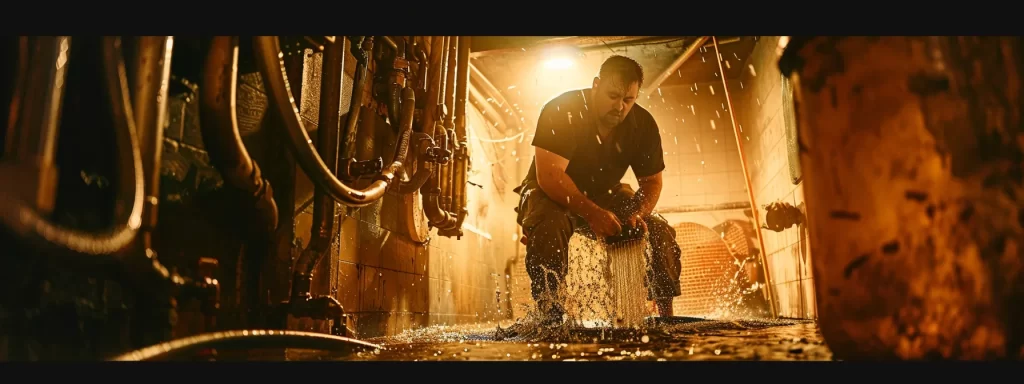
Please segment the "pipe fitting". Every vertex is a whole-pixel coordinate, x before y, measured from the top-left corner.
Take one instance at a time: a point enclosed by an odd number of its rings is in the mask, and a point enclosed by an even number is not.
[[[269,97],[283,121],[281,127],[298,164],[314,183],[333,199],[347,206],[354,207],[364,207],[383,197],[389,185],[386,181],[375,181],[365,188],[359,189],[348,186],[338,179],[333,171],[328,168],[324,161],[309,144],[311,141],[300,118],[291,93],[282,59],[279,55],[280,51],[277,37],[273,36],[254,37],[257,60],[267,88]],[[353,129],[347,132],[347,143],[355,143],[354,113],[350,113],[348,126]],[[354,147],[348,146],[345,152],[354,152]],[[354,101],[351,108],[360,108]],[[361,80],[358,84],[364,84]]]
[[[778,201],[767,204],[763,207],[766,211],[765,220],[767,221],[760,227],[776,232],[780,232],[791,227],[803,224],[804,220],[804,214],[800,209],[787,202]]]

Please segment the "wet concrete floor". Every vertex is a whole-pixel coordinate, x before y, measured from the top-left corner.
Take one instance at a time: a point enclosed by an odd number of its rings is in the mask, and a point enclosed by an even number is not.
[[[794,320],[739,320],[723,321],[692,319],[672,324],[658,324],[642,330],[560,329],[552,330],[521,326],[517,335],[514,331],[522,324],[504,325],[499,331],[498,324],[483,324],[467,326],[437,326],[408,331],[393,337],[370,339],[368,341],[384,346],[382,350],[345,356],[330,356],[308,351],[289,351],[288,360],[422,361],[635,361],[724,360],[832,360],[832,353],[824,344],[814,322]]]

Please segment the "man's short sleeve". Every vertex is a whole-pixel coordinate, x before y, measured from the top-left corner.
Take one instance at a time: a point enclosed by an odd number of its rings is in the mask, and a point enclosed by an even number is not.
[[[637,150],[634,154],[631,164],[634,175],[639,178],[651,176],[663,171],[665,167],[660,130],[655,120],[650,115],[639,122],[640,123],[638,128],[642,132],[637,143]]]
[[[538,119],[537,128],[532,143],[534,147],[542,148],[558,155],[570,161],[575,148],[574,132],[571,126],[573,122],[579,123],[579,121],[573,121],[570,117],[568,105],[563,106],[558,98],[548,103],[543,109]]]

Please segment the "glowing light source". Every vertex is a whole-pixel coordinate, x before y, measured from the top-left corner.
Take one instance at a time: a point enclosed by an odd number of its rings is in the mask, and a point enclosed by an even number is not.
[[[548,59],[544,62],[544,66],[546,69],[557,70],[568,69],[574,65],[574,61],[568,58],[564,57],[556,57]]]

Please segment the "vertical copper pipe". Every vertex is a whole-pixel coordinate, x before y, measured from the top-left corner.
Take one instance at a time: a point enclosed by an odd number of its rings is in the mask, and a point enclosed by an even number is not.
[[[5,153],[10,154],[15,150],[7,147],[18,141],[14,139],[16,131],[25,90],[27,86],[28,82],[30,67],[30,38],[27,36],[22,36],[18,38],[17,61],[15,68],[15,78],[12,84],[12,89],[10,103],[8,107],[8,119],[5,126],[6,130],[5,135],[4,147],[0,154],[1,155]]]
[[[470,36],[459,36],[458,41],[456,98],[455,103],[455,136],[459,143],[455,156],[453,184],[453,197],[452,210],[457,216],[457,222],[455,230],[461,234],[461,227],[468,212],[467,207],[466,188],[470,163],[467,132],[467,95],[469,86],[470,42]]]
[[[450,39],[446,36],[435,36],[432,44],[431,59],[438,59],[437,65],[433,65],[431,73],[437,75],[431,79],[432,85],[428,91],[427,115],[432,116],[430,120],[425,119],[424,124],[431,124],[431,127],[425,127],[433,136],[439,146],[447,149],[448,136],[443,125],[442,119],[439,119],[438,113],[444,99],[445,80],[447,76],[448,46]],[[446,228],[454,224],[455,218],[441,207],[442,186],[444,178],[444,165],[435,165],[436,171],[432,173],[425,185],[427,189],[423,195],[423,206],[430,225],[439,228]],[[437,95],[431,99],[430,95]]]
[[[358,124],[361,108],[365,101],[365,97],[370,81],[370,76],[368,70],[370,55],[373,49],[373,36],[366,36],[360,43],[360,48],[356,55],[358,62],[354,82],[352,97],[346,123],[344,147],[342,157],[348,159],[355,158],[356,154],[356,145],[358,129]]]
[[[39,246],[59,254],[90,255],[88,262],[103,262],[121,258],[125,253],[118,252],[133,242],[140,226],[143,201],[143,191],[142,168],[128,93],[128,89],[119,37],[105,37],[102,49],[106,96],[111,105],[118,153],[118,183],[116,190],[118,200],[115,211],[115,227],[101,233],[89,233],[57,226],[50,222],[22,198],[5,188],[0,188],[0,223],[4,229]],[[0,174],[6,175],[5,169],[0,166]]]
[[[448,42],[446,56],[447,61],[446,68],[446,73],[444,102],[446,110],[443,126],[447,129],[454,129],[453,123],[455,102],[456,97],[455,92],[455,87],[457,79],[458,49],[459,39],[455,36],[447,36]]]
[[[211,163],[221,174],[225,182],[247,193],[252,199],[258,214],[258,226],[272,232],[278,225],[278,211],[270,183],[262,177],[260,168],[248,153],[238,131],[237,108],[237,82],[238,38],[233,36],[216,36],[211,41],[205,64],[203,76],[203,85],[200,89],[200,122],[202,138],[209,152]]]
[[[444,76],[443,68],[445,48],[445,37],[441,36],[433,36],[431,39],[431,46],[428,67],[427,89],[423,115],[419,129],[420,132],[424,132],[432,135],[437,117],[437,106],[439,103],[441,91],[441,77]]]
[[[455,96],[454,93],[454,87],[456,78],[457,52],[457,40],[452,36],[447,36],[444,87],[443,106],[444,104],[444,115],[442,125],[443,127],[442,132],[435,133],[445,135],[449,146],[445,148],[453,148],[457,144],[454,140],[450,140],[451,136],[450,132],[453,128],[453,112]],[[451,177],[453,165],[451,161],[440,166],[439,176],[440,188],[440,208],[449,212],[451,211],[451,202],[452,188]]]
[[[143,214],[143,235],[141,239],[146,250],[151,247],[151,232],[156,229],[158,204],[160,199],[159,188],[164,128],[166,121],[166,111],[173,44],[174,40],[172,36],[140,36],[137,41],[137,47],[135,57],[135,72],[132,77],[133,112],[139,137],[139,143],[142,159],[145,184],[145,202]]]
[[[456,135],[460,142],[460,146],[465,145],[466,141],[467,111],[467,98],[469,83],[470,36],[458,36],[457,54],[456,89],[455,93],[454,120],[454,127]]]
[[[765,288],[767,295],[772,317],[777,317],[777,312],[776,303],[773,292],[774,288],[768,271],[766,250],[760,224],[759,212],[752,185],[743,144],[741,139],[742,135],[737,123],[724,69],[716,38],[712,37],[716,55],[715,57],[719,67],[730,117],[734,130],[734,135],[736,140],[746,187],[751,206],[754,222],[754,226],[758,239],[761,252],[760,258],[766,284]]]
[[[30,170],[10,187],[17,190],[26,201],[30,201],[39,212],[48,213],[53,209],[58,175],[56,161],[56,146],[68,67],[68,61],[71,37],[67,36],[20,38],[21,51],[18,77],[12,97],[10,123],[6,134],[4,158],[15,166]]]
[[[317,151],[332,173],[337,174],[339,132],[341,128],[340,121],[342,74],[344,66],[345,48],[344,38],[332,44],[327,44],[323,52],[319,117],[317,136]],[[292,293],[293,300],[297,298],[305,298],[309,296],[313,271],[319,262],[329,250],[334,237],[335,203],[320,186],[316,186],[314,192],[313,221],[309,241],[295,265]]]

